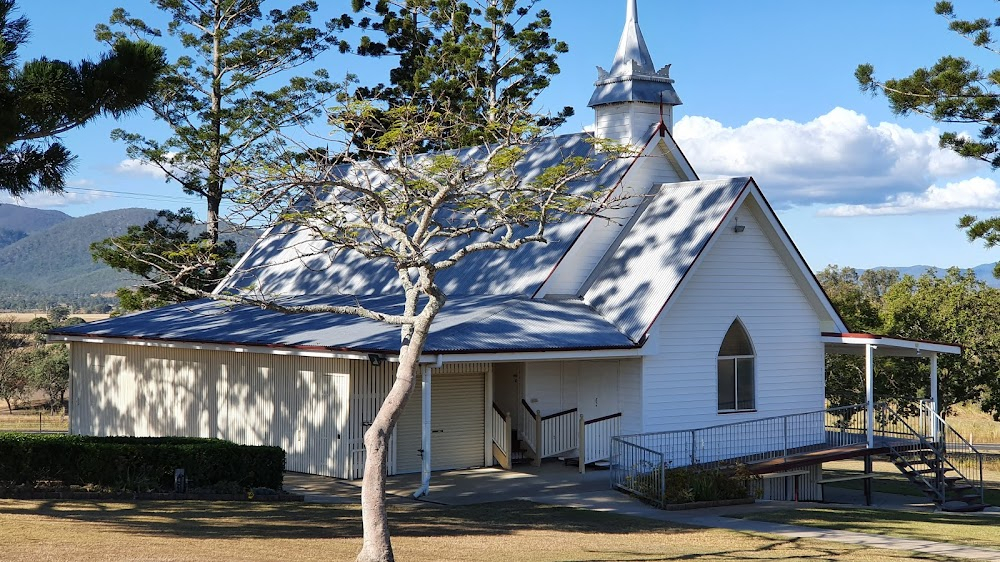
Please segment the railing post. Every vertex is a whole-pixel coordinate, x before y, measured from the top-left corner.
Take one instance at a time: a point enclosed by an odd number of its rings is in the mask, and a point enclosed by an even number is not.
[[[510,412],[506,412],[504,418],[504,440],[506,448],[504,452],[508,459],[510,464],[512,464],[512,443],[513,439],[512,432],[513,427],[512,424],[512,416]]]
[[[585,474],[586,457],[586,427],[584,415],[580,413],[579,420],[578,446],[579,462],[578,461],[579,469],[579,474]]]
[[[696,463],[696,431],[691,429],[691,461],[690,465],[693,467]]]
[[[788,416],[786,416],[782,418],[783,420],[783,456],[788,457]]]
[[[536,410],[534,414],[535,422],[535,430],[536,454],[533,462],[533,466],[540,467],[544,446],[542,440],[542,423],[540,410]]]

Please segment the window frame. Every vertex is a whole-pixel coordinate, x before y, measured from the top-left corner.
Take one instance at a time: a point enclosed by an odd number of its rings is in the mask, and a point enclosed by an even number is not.
[[[737,317],[727,329],[719,346],[720,354],[726,338],[735,325],[739,325],[753,355],[717,355],[716,368],[716,401],[718,414],[748,413],[757,412],[756,387],[756,351],[745,324]],[[739,408],[740,400],[740,372],[739,365],[741,359],[751,359],[752,367],[750,377],[752,389],[751,396],[751,406],[747,408]],[[722,388],[719,381],[722,374],[720,366],[724,362],[732,362],[733,392],[732,409],[722,408],[720,403]]]

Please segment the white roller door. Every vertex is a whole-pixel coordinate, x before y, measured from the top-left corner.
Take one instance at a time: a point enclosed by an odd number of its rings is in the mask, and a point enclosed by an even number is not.
[[[485,374],[434,374],[432,380],[432,470],[442,470],[483,465],[485,434]],[[396,473],[420,472],[421,468],[421,391],[419,381],[397,425]]]

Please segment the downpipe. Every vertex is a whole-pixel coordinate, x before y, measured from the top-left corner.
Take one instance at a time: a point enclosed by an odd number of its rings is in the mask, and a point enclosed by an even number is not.
[[[431,368],[441,368],[443,364],[443,356],[438,353],[434,363],[427,363],[422,365],[422,446],[422,458],[421,485],[413,494],[414,499],[424,497],[428,495],[431,475],[431,394],[432,390],[431,385],[432,381]]]

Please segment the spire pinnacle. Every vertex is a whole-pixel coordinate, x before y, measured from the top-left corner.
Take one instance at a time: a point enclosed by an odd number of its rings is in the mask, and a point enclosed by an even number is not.
[[[631,74],[633,61],[641,68],[648,73],[655,73],[655,68],[639,25],[638,17],[637,0],[627,0],[626,22],[612,68],[612,75],[620,75]]]

